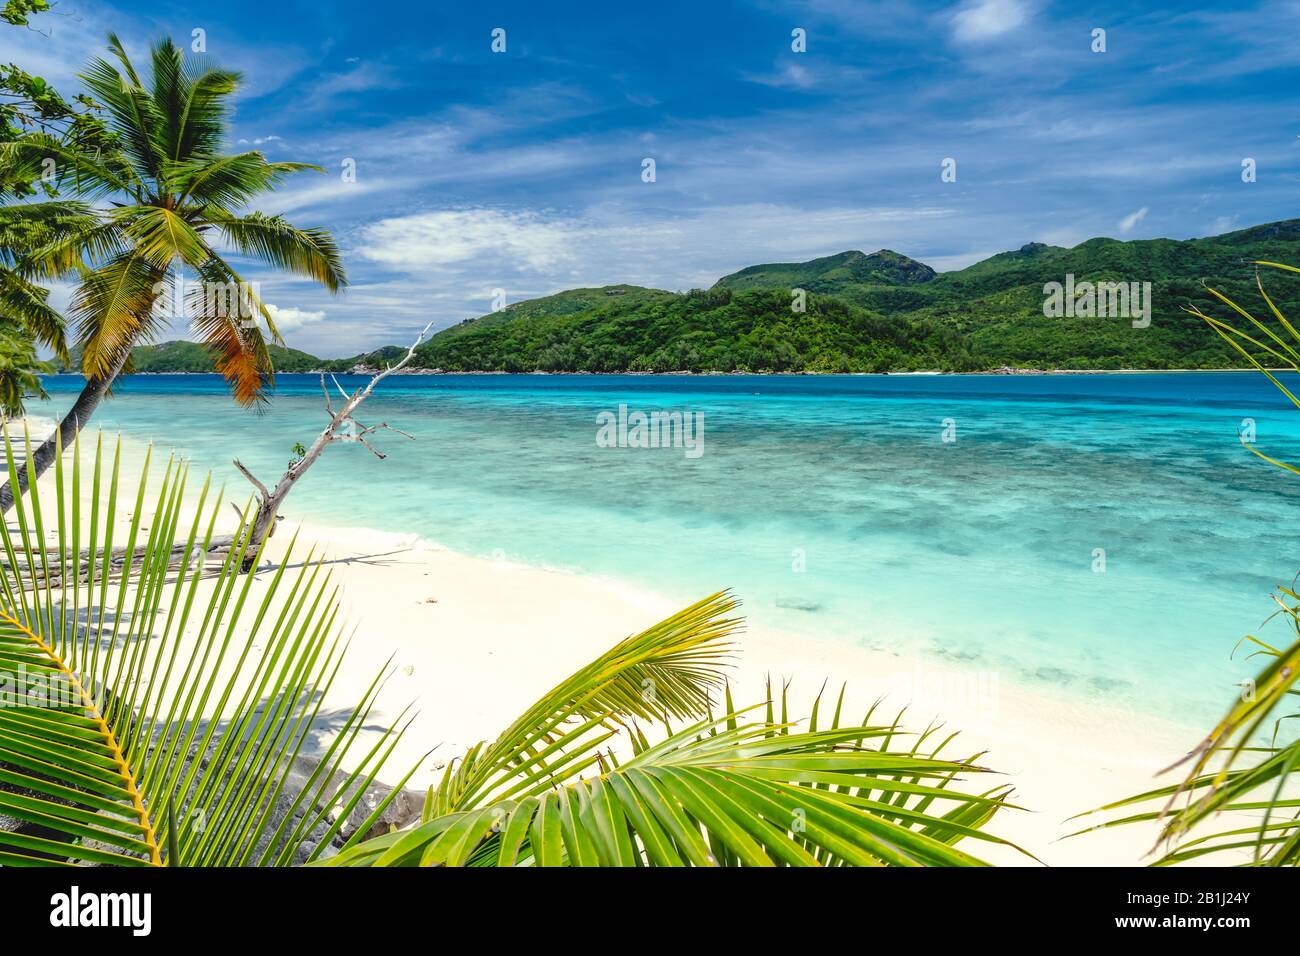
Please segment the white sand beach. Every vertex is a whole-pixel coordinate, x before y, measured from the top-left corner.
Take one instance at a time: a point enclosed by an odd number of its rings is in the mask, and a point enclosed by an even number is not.
[[[492,737],[552,685],[626,635],[640,631],[680,608],[674,602],[601,579],[461,555],[408,535],[303,524],[298,542],[322,542],[338,583],[348,628],[356,627],[345,677],[330,693],[340,707],[355,699],[391,654],[397,669],[385,692],[387,717],[415,698],[420,712],[391,768],[406,767],[425,747],[440,745],[412,785],[434,782],[438,764],[480,739]],[[979,762],[1004,774],[973,780],[971,788],[986,789],[1004,781],[1016,786],[1014,801],[1026,811],[1003,813],[990,829],[1053,865],[1138,865],[1153,843],[1153,831],[1139,826],[1096,832],[1060,842],[1061,837],[1087,823],[1065,824],[1066,817],[1156,785],[1154,771],[1170,764],[1196,742],[1194,733],[1137,715],[1084,707],[1070,699],[1003,685],[973,693],[937,694],[929,686],[962,687],[960,677],[949,670],[942,681],[926,681],[938,667],[871,650],[749,628],[738,637],[731,684],[738,703],[765,700],[765,677],[789,681],[792,712],[805,717],[823,681],[829,680],[823,714],[827,715],[842,682],[848,682],[845,713],[860,717],[878,696],[886,696],[874,719],[887,723],[906,700],[909,682],[921,691],[904,724],[919,731],[935,718],[961,733],[950,753],[963,756],[987,750]],[[1002,864],[1033,863],[1022,855],[994,846],[983,855]],[[292,534],[284,526],[274,538],[282,545]]]

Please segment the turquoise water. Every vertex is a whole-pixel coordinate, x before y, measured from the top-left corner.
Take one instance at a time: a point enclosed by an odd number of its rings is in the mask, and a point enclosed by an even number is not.
[[[800,377],[415,376],[386,381],[365,409],[364,420],[391,422],[416,436],[414,443],[390,432],[376,440],[391,456],[381,463],[356,445],[333,446],[293,493],[288,511],[331,523],[416,532],[456,550],[614,576],[686,601],[724,587],[734,588],[756,622],[824,638],[942,659],[1044,688],[1199,723],[1218,715],[1252,664],[1229,660],[1234,643],[1269,615],[1271,589],[1300,571],[1300,479],[1256,460],[1236,439],[1243,418],[1254,418],[1261,451],[1300,460],[1300,417],[1261,376],[1227,373],[1088,376]],[[285,375],[268,410],[260,416],[235,408],[213,376],[139,376],[125,381],[95,417],[101,427],[179,450],[218,473],[241,500],[248,488],[228,464],[236,454],[264,479],[280,474],[296,441],[308,444],[326,421],[316,378]],[[674,410],[704,415],[704,454],[689,459],[682,448],[598,447],[596,415],[622,405],[645,412]],[[32,410],[50,416],[69,407],[80,379],[50,377],[51,402]],[[945,419],[955,426],[955,441],[944,441]],[[1259,633],[1287,640],[1278,624]]]

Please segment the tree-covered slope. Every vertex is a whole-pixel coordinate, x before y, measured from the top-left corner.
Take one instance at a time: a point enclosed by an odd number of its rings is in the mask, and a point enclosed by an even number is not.
[[[924,321],[889,319],[830,296],[810,295],[804,312],[793,311],[789,293],[777,290],[734,291],[727,288],[632,297],[573,312],[542,312],[503,319],[501,313],[465,323],[435,336],[417,351],[418,366],[447,370],[550,371],[829,371],[881,371],[896,369],[965,367],[964,350],[956,335]]]
[[[1256,286],[1254,259],[1300,263],[1300,220],[1290,220],[1215,237],[1178,242],[1164,239],[1125,242],[1097,238],[1068,250],[983,263],[941,277],[935,293],[942,298],[915,313],[946,323],[962,333],[974,356],[983,363],[1040,364],[1085,368],[1142,367],[1218,367],[1242,364],[1239,355],[1200,320],[1184,311],[1190,305],[1214,314],[1225,309],[1205,288],[1211,286],[1264,315],[1268,310]],[[1043,283],[1063,280],[1066,273],[1080,279],[1151,283],[1151,326],[1137,329],[1126,319],[1048,318],[1042,314]],[[1281,274],[1269,276],[1268,292],[1285,314],[1300,315],[1300,283]]]
[[[208,348],[202,344],[183,340],[176,340],[153,345],[139,346],[132,350],[131,362],[134,371],[142,373],[213,372],[215,368],[213,358]],[[300,350],[273,345],[268,345],[275,370],[283,372],[304,372],[319,369],[325,364],[322,360]],[[73,349],[68,364],[58,366],[58,371],[81,371],[81,349]]]
[[[1255,287],[1253,259],[1300,263],[1300,220],[1287,220],[1208,238],[1180,241],[1164,239],[1125,241],[1097,237],[1070,249],[1034,243],[923,282],[881,281],[877,273],[857,282],[838,276],[833,294],[888,316],[938,325],[958,332],[973,362],[983,368],[1004,365],[1083,368],[1223,367],[1242,364],[1239,356],[1206,325],[1183,310],[1190,304],[1207,310],[1222,309],[1204,287],[1209,284],[1243,303],[1256,303],[1262,312],[1268,310]],[[1043,313],[1045,283],[1065,283],[1068,274],[1077,282],[1151,283],[1151,326],[1135,329],[1131,317],[1048,317]],[[847,253],[802,264],[754,267],[720,280],[721,284],[774,288],[815,288],[826,281],[826,263],[862,255]],[[1300,281],[1271,276],[1269,291],[1282,312],[1300,316]]]
[[[861,286],[908,286],[930,282],[938,275],[929,266],[888,249],[868,255],[854,250],[801,263],[782,263],[755,265],[719,279],[714,287],[741,290],[760,288],[803,288],[809,291],[835,295],[854,294]]]

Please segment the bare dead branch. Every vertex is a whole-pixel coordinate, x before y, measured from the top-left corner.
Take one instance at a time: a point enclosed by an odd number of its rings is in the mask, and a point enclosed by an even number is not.
[[[325,382],[325,375],[323,371],[320,376],[320,384],[325,400],[326,408],[332,419],[335,414],[329,392]]]
[[[401,370],[412,360],[418,347],[424,340],[432,326],[434,320],[431,320],[422,330],[408,350],[407,354],[395,365],[388,365],[385,370],[374,376],[363,392],[367,397],[379,383],[390,375]]]
[[[379,430],[385,430],[392,431],[411,440],[415,440],[415,436],[391,425],[385,422],[375,425],[362,427],[362,434],[367,435]]]
[[[245,554],[241,570],[247,571],[255,566],[265,541],[274,531],[280,507],[294,485],[331,443],[338,442],[354,442],[360,444],[378,459],[384,460],[387,456],[369,443],[366,438],[381,430],[393,431],[413,441],[414,436],[385,422],[368,426],[356,420],[354,413],[382,380],[406,367],[414,357],[418,346],[424,341],[433,325],[432,320],[422,330],[401,360],[373,376],[366,386],[349,394],[332,373],[330,377],[343,401],[342,406],[336,409],[323,371],[320,383],[330,421],[307,450],[290,464],[273,489],[269,490],[236,459],[234,465],[258,490],[260,498],[253,522],[250,545]],[[236,508],[243,521],[245,515]]]
[[[256,488],[263,499],[269,497],[270,493],[266,486],[258,479],[237,459],[232,462],[242,475]]]
[[[342,398],[346,401],[350,401],[355,397],[353,394],[349,394],[341,385],[337,380],[337,377],[331,372],[331,379],[338,390]]]

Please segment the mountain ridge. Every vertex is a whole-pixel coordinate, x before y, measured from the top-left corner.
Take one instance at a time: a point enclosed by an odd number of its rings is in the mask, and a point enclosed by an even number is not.
[[[1300,218],[1255,225],[1220,235],[1187,240],[1091,238],[1069,248],[1032,241],[956,270],[939,273],[925,263],[886,248],[869,254],[854,249],[805,261],[751,265],[721,277],[708,289],[680,293],[625,284],[567,290],[523,301],[442,329],[419,347],[412,368],[456,371],[884,371],[916,369],[962,371],[1014,366],[1052,368],[1238,367],[1244,361],[1184,307],[1214,308],[1218,304],[1202,285],[1207,283],[1248,304],[1257,300],[1252,259],[1300,262]],[[1151,283],[1152,325],[1136,329],[1129,316],[1070,321],[1043,315],[1044,284],[1063,281],[1068,274],[1080,281]],[[331,370],[380,365],[405,349],[388,346],[342,359],[321,359],[296,350],[281,350],[276,357],[279,371]],[[134,365],[141,371],[195,371],[195,350],[165,344],[143,347]],[[1270,293],[1284,313],[1300,314],[1300,285],[1270,276]],[[797,313],[795,289],[805,290],[805,312]]]

